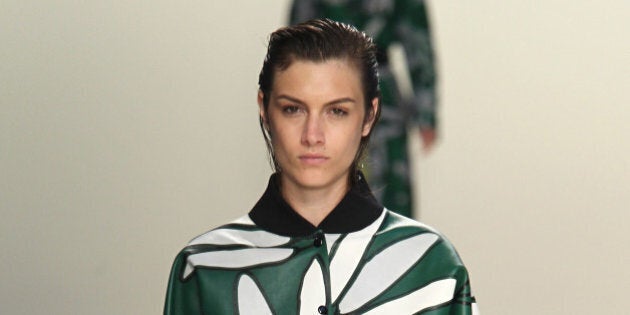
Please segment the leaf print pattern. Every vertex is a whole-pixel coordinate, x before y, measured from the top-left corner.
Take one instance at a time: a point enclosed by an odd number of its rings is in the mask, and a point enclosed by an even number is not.
[[[319,306],[325,303],[326,299],[323,273],[320,263],[315,259],[304,276],[303,280],[303,284],[300,297],[300,314],[317,314],[317,310]]]
[[[365,315],[379,315],[402,314],[414,314],[430,307],[436,306],[447,302],[451,300],[455,289],[456,281],[455,279],[444,279],[432,283],[403,297],[384,304],[365,313]]]
[[[362,306],[385,290],[397,280],[413,265],[421,258],[424,254],[438,239],[437,235],[430,233],[424,233],[393,244],[374,257],[373,259],[366,263],[357,278],[348,292],[340,303],[340,309],[344,314],[355,310]],[[415,248],[413,252],[408,251],[409,248]],[[387,265],[387,269],[382,267]]]
[[[230,250],[206,252],[190,255],[188,258],[186,267],[182,278],[186,279],[197,266],[220,268],[246,268],[280,261],[288,258],[293,253],[293,249],[283,248],[250,248],[246,249]]]
[[[248,216],[245,216],[236,220],[230,224],[222,228],[218,228],[197,237],[190,242],[189,245],[209,244],[216,245],[242,245],[252,247],[272,247],[279,246],[288,242],[290,238],[266,232],[258,229],[248,230],[243,230],[244,227],[255,228],[254,224]]]
[[[179,272],[176,277],[171,277],[169,292],[174,298],[167,306],[172,312],[165,311],[165,315],[198,314],[318,314],[318,308],[326,307],[328,314],[343,314],[398,315],[415,314],[430,309],[433,315],[479,315],[477,305],[470,291],[468,275],[452,246],[435,231],[414,221],[385,210],[379,218],[362,230],[351,233],[325,235],[326,244],[315,245],[312,235],[304,237],[284,237],[267,232],[255,226],[233,223],[205,234],[194,240],[176,259],[173,270]],[[199,301],[199,310],[190,307],[192,301]]]
[[[336,276],[331,278],[331,295],[333,300],[336,300],[340,293],[346,285],[356,269],[365,250],[372,238],[372,236],[377,230],[384,218],[385,211],[377,221],[365,229],[357,232],[348,234],[340,243],[334,257],[331,262],[330,267],[330,273]]]
[[[243,274],[240,278],[238,284],[238,309],[240,315],[249,315],[272,314],[272,313],[263,295],[255,281],[247,274]]]

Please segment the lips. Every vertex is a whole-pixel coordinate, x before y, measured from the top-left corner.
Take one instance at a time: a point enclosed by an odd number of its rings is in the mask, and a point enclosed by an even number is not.
[[[309,165],[319,165],[325,163],[329,158],[323,155],[315,154],[307,154],[303,155],[300,155],[299,158],[302,163]]]

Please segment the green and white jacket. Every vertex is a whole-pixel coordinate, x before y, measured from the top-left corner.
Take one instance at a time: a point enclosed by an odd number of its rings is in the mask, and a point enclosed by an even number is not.
[[[164,315],[213,314],[274,314],[283,315],[306,314],[366,314],[403,315],[407,314],[448,315],[478,314],[474,297],[472,296],[467,271],[452,245],[436,231],[422,224],[389,211],[377,203],[364,180],[360,180],[319,226],[313,226],[294,211],[281,197],[274,174],[270,180],[266,191],[248,215],[210,231],[192,240],[176,257],[170,276],[164,311]]]

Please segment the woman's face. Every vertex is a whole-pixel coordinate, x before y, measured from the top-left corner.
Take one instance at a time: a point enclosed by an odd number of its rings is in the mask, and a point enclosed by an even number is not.
[[[258,100],[265,127],[269,129],[276,160],[281,170],[283,185],[290,185],[299,189],[324,189],[334,187],[347,187],[348,172],[357,152],[361,138],[369,134],[373,119],[365,120],[364,98],[359,73],[354,67],[344,60],[331,60],[326,62],[294,61],[286,70],[276,70],[266,113],[262,101],[262,93],[259,93]],[[375,98],[371,103],[375,113],[377,102]]]

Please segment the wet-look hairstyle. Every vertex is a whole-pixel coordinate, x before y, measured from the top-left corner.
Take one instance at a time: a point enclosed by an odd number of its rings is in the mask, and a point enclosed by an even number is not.
[[[371,38],[353,26],[328,19],[315,19],[295,25],[281,28],[270,34],[267,52],[259,78],[259,89],[262,93],[263,104],[266,115],[276,72],[285,70],[295,61],[325,62],[331,60],[339,60],[347,62],[355,68],[361,77],[365,112],[364,123],[373,117],[374,123],[369,134],[361,139],[359,147],[350,169],[350,184],[356,183],[360,162],[368,145],[372,130],[380,115],[380,99],[378,65],[376,57],[377,49]],[[276,160],[272,144],[272,136],[264,126],[263,117],[260,117],[260,124],[274,171],[281,173],[281,169]],[[372,103],[373,98],[378,98],[379,105],[375,113],[373,110]]]

